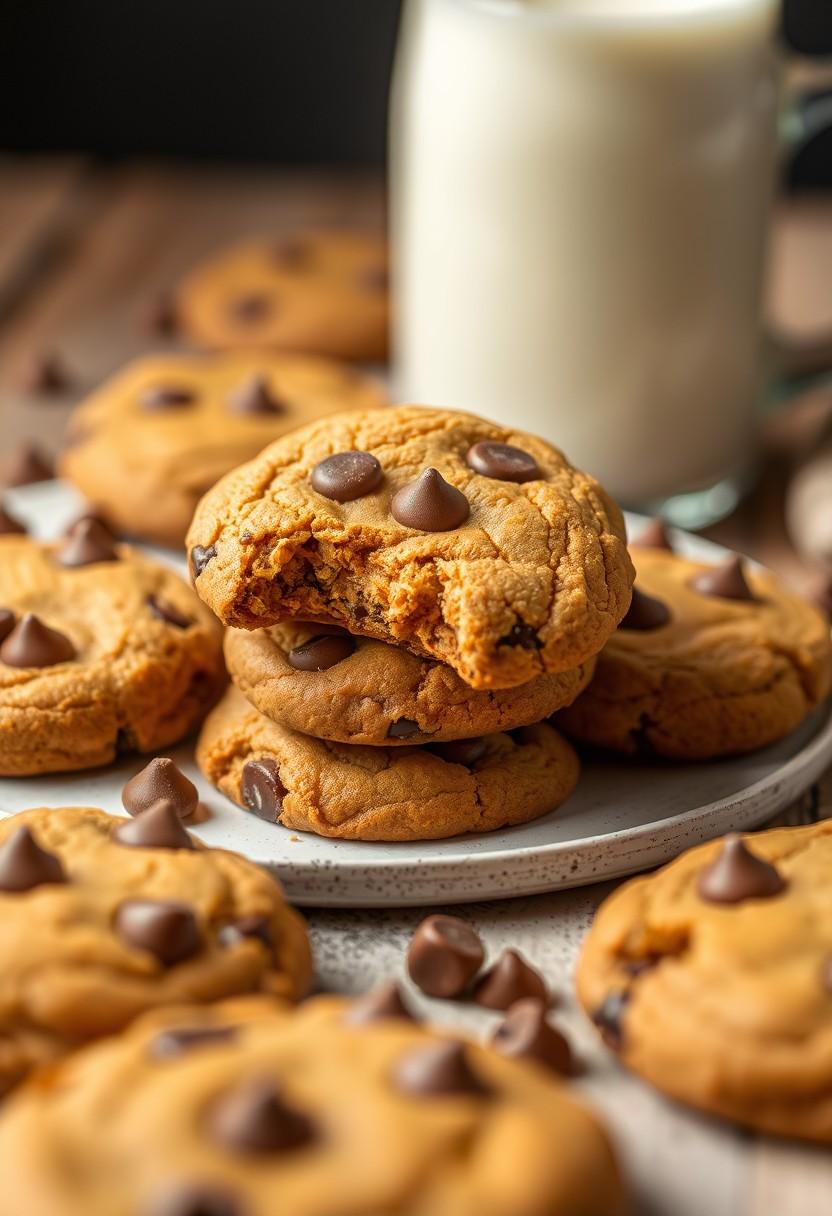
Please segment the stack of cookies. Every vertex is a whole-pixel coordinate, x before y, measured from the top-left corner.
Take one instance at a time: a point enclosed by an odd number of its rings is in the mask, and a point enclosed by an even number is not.
[[[187,540],[196,592],[228,628],[226,657],[233,685],[204,725],[196,756],[207,778],[240,805],[273,822],[329,836],[370,840],[433,839],[521,823],[553,810],[570,794],[579,776],[575,751],[545,719],[574,700],[591,678],[596,656],[628,610],[633,576],[620,511],[599,486],[541,439],[456,412],[404,406],[383,410],[356,410],[316,421],[274,442],[254,460],[227,475],[201,500]]]

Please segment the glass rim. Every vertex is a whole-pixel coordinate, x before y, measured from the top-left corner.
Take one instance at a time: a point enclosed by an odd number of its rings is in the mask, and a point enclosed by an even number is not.
[[[761,14],[770,10],[772,17],[781,7],[781,0],[706,0],[668,0],[667,7],[653,12],[581,11],[579,7],[570,7],[569,11],[561,11],[556,7],[523,4],[521,0],[441,0],[453,7],[479,13],[498,20],[514,20],[532,25],[582,29],[642,29],[646,27],[662,27],[679,21],[680,17],[689,20],[704,20],[731,16],[744,9],[752,13],[757,9]],[[627,0],[621,0],[622,6],[626,5]]]

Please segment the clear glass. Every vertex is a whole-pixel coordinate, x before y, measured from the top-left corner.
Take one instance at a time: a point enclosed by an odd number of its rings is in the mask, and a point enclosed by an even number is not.
[[[679,495],[685,522],[703,522],[726,510],[753,458],[756,408],[760,379],[761,287],[776,147],[778,68],[773,40],[778,4],[768,0],[407,0],[395,70],[391,115],[391,217],[396,275],[394,337],[398,393],[406,399],[473,410],[548,437],[629,507],[659,506]]]

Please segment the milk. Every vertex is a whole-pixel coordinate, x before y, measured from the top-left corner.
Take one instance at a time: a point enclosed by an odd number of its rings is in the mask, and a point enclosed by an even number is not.
[[[775,147],[777,70],[771,41],[778,5],[766,0],[408,0],[395,72],[391,116],[391,209],[396,291],[394,343],[398,392],[407,399],[473,410],[552,439],[624,502],[635,504],[711,485],[740,471],[752,453],[759,364],[761,279]]]

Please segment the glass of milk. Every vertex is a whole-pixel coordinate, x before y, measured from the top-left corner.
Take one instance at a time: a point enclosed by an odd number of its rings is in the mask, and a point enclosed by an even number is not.
[[[400,398],[472,410],[548,437],[627,505],[662,511],[672,520],[696,527],[730,510],[753,460],[760,380],[762,276],[776,151],[778,67],[773,38],[778,0],[407,0],[394,78],[391,114],[391,219],[394,247],[396,378]]]

